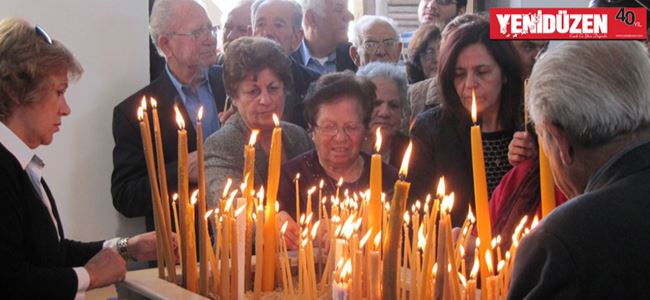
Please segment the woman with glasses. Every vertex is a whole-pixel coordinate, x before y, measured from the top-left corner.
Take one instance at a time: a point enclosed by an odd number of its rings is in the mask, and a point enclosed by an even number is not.
[[[283,164],[279,192],[280,209],[295,217],[296,213],[294,180],[299,172],[301,214],[305,212],[308,189],[323,182],[322,192],[323,196],[336,194],[338,180],[342,179],[341,193],[347,189],[349,193],[364,192],[369,188],[370,164],[370,156],[362,151],[362,146],[370,122],[373,103],[376,97],[374,84],[368,80],[361,77],[357,77],[351,72],[329,74],[322,77],[312,85],[306,97],[305,115],[315,148]],[[384,163],[382,176],[384,193],[390,195],[397,176],[396,169]],[[312,197],[312,206],[315,210],[318,206],[318,197]]]
[[[53,140],[53,135],[59,131],[63,118],[71,113],[65,95],[70,80],[78,79],[84,70],[74,56],[61,42],[51,38],[42,28],[16,18],[0,19],[0,200],[2,204],[0,211],[0,263],[4,269],[0,274],[0,296],[6,299],[71,299],[83,297],[85,291],[113,284],[124,280],[127,257],[142,260],[152,260],[156,258],[155,233],[145,233],[134,237],[92,242],[78,242],[66,238],[53,194],[48,187],[43,172],[46,165],[34,150],[42,145],[49,145]]]
[[[407,98],[411,108],[411,118],[413,119],[420,113],[430,107],[440,103],[437,88],[435,75],[438,61],[438,56],[441,39],[441,32],[440,28],[433,24],[422,24],[415,32],[410,42],[408,53],[408,58],[405,62],[406,71],[409,84]]]
[[[466,217],[468,206],[474,203],[474,198],[471,155],[469,134],[472,123],[470,112],[473,93],[476,97],[478,122],[481,126],[487,181],[490,194],[503,176],[511,167],[508,161],[508,144],[512,140],[513,132],[522,127],[522,81],[519,61],[509,41],[490,41],[489,21],[478,19],[460,25],[449,32],[443,40],[437,74],[438,85],[441,95],[441,105],[420,114],[417,118],[411,132],[414,143],[414,162],[408,176],[412,179],[411,193],[414,198],[424,199],[427,193],[433,193],[435,184],[442,175],[445,179],[447,190],[455,193],[455,203],[452,212],[452,223],[456,226],[460,226]]]
[[[256,152],[254,178],[256,190],[267,182],[268,164],[272,132],[275,127],[273,115],[281,119],[286,95],[293,85],[289,59],[277,43],[269,39],[258,37],[242,37],[230,43],[225,50],[224,71],[224,84],[236,112],[221,129],[206,139],[205,152],[206,184],[211,207],[218,207],[216,202],[221,194],[229,178],[233,180],[233,187],[238,187],[243,181],[244,159],[243,152],[244,146],[248,143],[252,130],[260,130],[255,145]],[[281,122],[282,134],[282,159],[287,160],[313,148],[306,131],[298,126],[287,122]]]

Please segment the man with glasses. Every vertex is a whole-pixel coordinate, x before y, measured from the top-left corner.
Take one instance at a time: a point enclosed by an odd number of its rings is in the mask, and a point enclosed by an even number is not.
[[[385,17],[368,15],[361,18],[354,26],[352,33],[352,46],[350,49],[350,55],[356,66],[360,67],[374,61],[396,63],[399,61],[402,46],[395,23],[392,19]]]
[[[424,24],[435,24],[442,30],[446,25],[450,21],[455,17],[464,13],[467,1],[468,0],[420,0],[418,7],[418,19],[421,25]],[[406,50],[408,48],[408,44],[414,32],[406,32],[402,34],[402,41]]]
[[[291,68],[294,86],[292,92],[286,96],[283,116],[283,120],[290,122],[307,129],[307,124],[304,118],[303,111],[303,100],[310,84],[321,75],[296,62],[290,55],[294,51],[298,48],[304,37],[304,32],[302,28],[303,14],[302,8],[299,3],[294,0],[256,0],[252,6],[252,35],[267,38],[276,41],[291,59]]]
[[[136,115],[137,110],[143,97],[156,99],[164,150],[165,166],[169,190],[168,195],[177,191],[177,125],[175,121],[174,106],[177,106],[186,122],[190,155],[188,161],[190,182],[195,185],[198,177],[196,147],[196,132],[197,116],[199,109],[203,107],[202,125],[205,138],[220,128],[218,113],[224,109],[225,91],[222,80],[222,68],[214,65],[216,58],[216,28],[209,19],[204,4],[198,0],[157,0],[153,6],[149,26],[151,38],[159,53],[166,61],[165,69],[157,79],[116,106],[113,115],[113,133],[115,144],[113,151],[113,161],[114,167],[111,180],[111,190],[114,208],[127,217],[145,216],[146,229],[150,230],[154,228],[150,187]]]

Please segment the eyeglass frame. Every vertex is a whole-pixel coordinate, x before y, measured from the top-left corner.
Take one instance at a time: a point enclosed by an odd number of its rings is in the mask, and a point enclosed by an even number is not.
[[[45,42],[50,45],[54,44],[53,43],[53,41],[49,34],[39,25],[38,24],[34,26],[35,34]]]
[[[401,42],[397,39],[391,39],[386,39],[380,42],[380,41],[367,40],[362,42],[361,47],[362,48],[367,51],[371,53],[375,53],[379,50],[380,44],[383,49],[388,49],[395,46],[396,45]],[[370,46],[370,45],[374,45],[375,46]]]
[[[313,126],[315,131],[320,131],[323,135],[331,138],[336,136],[342,131],[346,135],[351,138],[355,133],[360,133],[365,126],[360,123],[355,126],[344,125],[342,128],[337,125],[325,126],[317,125]]]
[[[205,38],[211,35],[212,37],[216,37],[219,29],[219,27],[215,25],[213,25],[206,28],[205,26],[204,26],[189,33],[185,33],[173,32],[169,33],[172,35],[179,36],[184,36],[189,37],[195,41],[200,41],[205,40]],[[204,35],[206,32],[210,33],[206,36],[204,36]]]

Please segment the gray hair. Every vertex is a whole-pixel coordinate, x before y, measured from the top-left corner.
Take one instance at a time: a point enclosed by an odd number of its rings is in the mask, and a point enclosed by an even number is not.
[[[291,6],[292,11],[291,20],[294,32],[298,30],[302,29],[303,13],[303,9],[301,5],[297,1],[293,0],[256,0],[252,5],[251,10],[251,14],[253,29],[256,21],[255,15],[258,9],[261,5],[267,2],[279,1],[280,2],[289,3],[292,7]]]
[[[372,62],[359,68],[356,74],[359,76],[367,78],[371,80],[375,78],[383,78],[394,82],[398,88],[400,102],[402,114],[402,120],[406,120],[407,124],[410,119],[410,105],[408,100],[407,102],[407,94],[408,88],[406,76],[404,70],[395,64],[383,62]]]
[[[571,140],[583,146],[594,147],[607,144],[622,134],[631,133],[650,125],[650,63],[645,46],[638,42],[624,41],[570,41],[560,43],[547,51],[534,66],[530,79],[529,96],[529,110],[532,120],[538,124],[545,122],[554,124],[564,129]]]
[[[181,3],[195,3],[206,9],[206,7],[202,0],[156,0],[152,8],[150,16],[149,29],[150,37],[159,55],[165,57],[163,52],[158,45],[158,38],[162,35],[168,34],[170,24],[177,18],[177,9]]]
[[[396,22],[391,18],[382,16],[368,15],[364,15],[354,24],[353,29],[351,33],[351,42],[355,47],[359,47],[362,43],[361,37],[363,30],[367,28],[371,25],[379,23],[383,23],[387,24],[391,27],[395,34],[395,39],[399,42],[400,40],[398,30],[398,26]]]
[[[305,12],[308,10],[310,10],[314,13],[319,16],[323,16],[325,12],[324,0],[302,0],[302,6]]]

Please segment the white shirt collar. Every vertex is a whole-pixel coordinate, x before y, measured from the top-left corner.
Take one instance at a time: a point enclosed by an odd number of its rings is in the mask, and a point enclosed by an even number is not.
[[[12,131],[7,127],[4,123],[0,122],[0,142],[19,162],[22,168],[25,169],[33,158],[37,156],[33,149],[31,149]]]

